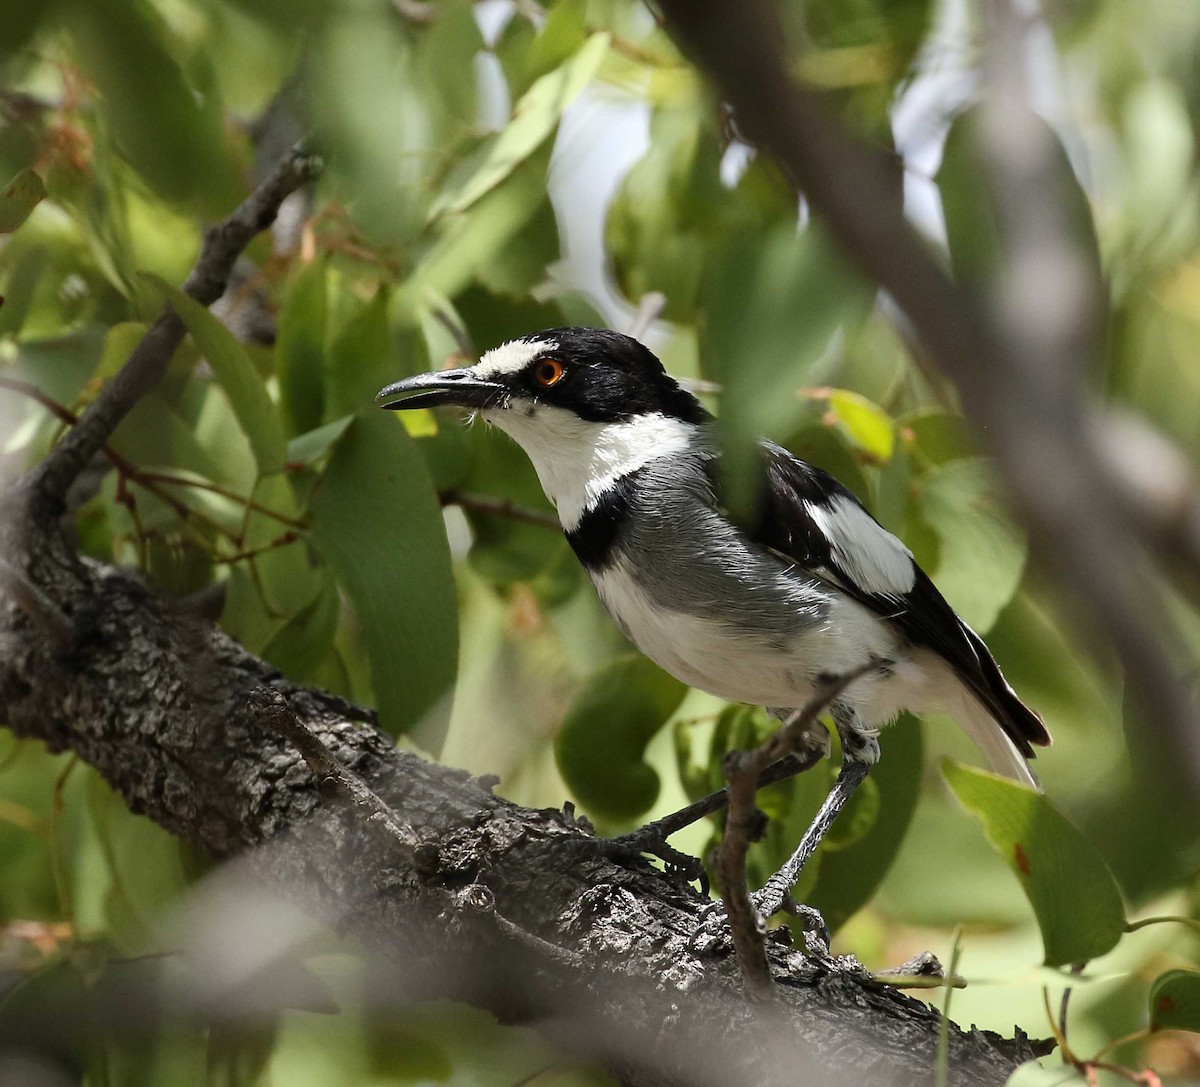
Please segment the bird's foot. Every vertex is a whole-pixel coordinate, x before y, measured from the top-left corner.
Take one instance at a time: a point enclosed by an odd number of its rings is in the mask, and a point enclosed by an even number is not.
[[[827,926],[820,912],[814,907],[793,901],[786,888],[782,890],[769,881],[762,889],[751,894],[751,902],[764,928],[769,919],[782,910],[799,920],[805,936],[805,944],[809,952],[823,957],[828,955],[830,939]],[[705,908],[688,944],[697,954],[707,954],[728,949],[733,944],[723,902],[715,901]]]
[[[667,842],[666,837],[658,823],[651,823],[634,831],[613,838],[597,837],[577,840],[578,846],[595,854],[618,860],[627,860],[649,855],[662,860],[668,873],[677,874],[687,882],[699,882],[702,893],[708,894],[709,886],[707,874],[701,861],[676,849]]]
[[[613,856],[638,856],[646,854],[656,857],[663,861],[668,872],[677,873],[688,882],[699,882],[702,893],[707,894],[709,889],[708,877],[702,862],[698,859],[682,852],[670,845],[662,835],[658,833],[655,824],[650,824],[633,832],[606,840],[606,850]]]

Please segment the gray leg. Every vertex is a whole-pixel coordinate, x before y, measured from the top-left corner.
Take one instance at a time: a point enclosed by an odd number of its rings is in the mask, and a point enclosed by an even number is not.
[[[768,918],[781,909],[802,870],[843,808],[879,757],[879,746],[875,736],[858,730],[856,715],[836,704],[832,710],[843,748],[841,769],[830,792],[790,858],[779,871],[774,874],[754,897],[756,907],[764,918]],[[816,910],[804,906],[800,911],[822,931],[825,924]]]
[[[841,811],[879,757],[878,741],[872,733],[862,731],[852,710],[836,703],[830,708],[842,742],[842,765],[837,779],[810,826],[786,864],[769,879],[761,890],[752,895],[753,904],[765,921],[782,908],[802,870]],[[721,903],[713,903],[693,938],[710,939],[726,924]],[[828,947],[829,936],[824,920],[815,908],[797,904],[793,911],[805,920],[809,929],[814,929]]]

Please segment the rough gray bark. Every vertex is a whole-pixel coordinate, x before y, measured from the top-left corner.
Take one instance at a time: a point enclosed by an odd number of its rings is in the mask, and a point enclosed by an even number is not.
[[[686,946],[706,898],[639,861],[618,864],[587,849],[586,834],[558,811],[527,810],[493,795],[489,783],[399,751],[375,728],[349,720],[354,709],[322,693],[294,686],[211,625],[160,597],[130,572],[76,558],[54,521],[33,520],[23,487],[15,490],[0,523],[7,562],[75,625],[78,634],[66,651],[10,595],[0,601],[0,718],[15,732],[76,753],[99,770],[131,807],[222,858],[244,853],[261,880],[402,967],[408,995],[453,997],[490,1010],[505,1020],[533,1023],[572,1052],[602,1059],[625,1083],[642,1085],[792,1082],[804,1065],[823,1083],[928,1083],[935,1057],[939,1018],[926,1005],[770,941],[768,955],[780,991],[777,1006],[755,1009],[743,1000],[733,954],[697,957]],[[398,844],[315,778],[300,755],[246,707],[249,693],[262,684],[282,692],[303,724],[393,807],[419,846]],[[950,1029],[951,1083],[1002,1083],[1017,1063],[1034,1055],[1029,1041]]]

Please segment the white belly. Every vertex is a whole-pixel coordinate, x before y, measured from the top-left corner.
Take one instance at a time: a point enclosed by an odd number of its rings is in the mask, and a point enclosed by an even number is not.
[[[877,726],[889,722],[901,709],[923,710],[928,699],[926,670],[904,653],[894,632],[859,603],[831,589],[828,619],[783,642],[766,631],[762,634],[656,605],[630,572],[623,558],[591,576],[602,602],[629,639],[650,659],[683,682],[728,701],[782,708],[800,708],[812,698],[817,675],[849,672],[873,658],[894,661],[889,675],[868,674],[850,686],[842,698],[855,706],[865,724]]]

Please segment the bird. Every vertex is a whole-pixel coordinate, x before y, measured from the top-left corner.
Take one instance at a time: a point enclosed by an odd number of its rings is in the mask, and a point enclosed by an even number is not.
[[[789,860],[753,899],[764,917],[783,907],[800,872],[834,819],[879,758],[878,735],[902,711],[942,710],[957,721],[998,773],[1034,789],[1040,786],[1027,761],[1052,740],[1040,717],[1020,700],[980,637],[956,614],[901,540],[878,523],[853,493],[829,474],[769,440],[758,443],[759,473],[750,513],[734,517],[725,501],[716,421],[702,403],[669,374],[654,353],[634,338],[607,329],[560,327],[535,332],[486,351],[474,365],[410,376],[381,390],[376,403],[393,411],[451,405],[470,410],[510,437],[527,453],[569,543],[610,616],[639,651],[686,684],[730,702],[758,705],[783,721],[841,679],[843,684],[828,706],[843,749],[840,770],[820,810]]]

